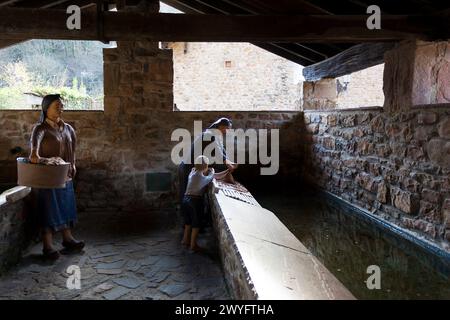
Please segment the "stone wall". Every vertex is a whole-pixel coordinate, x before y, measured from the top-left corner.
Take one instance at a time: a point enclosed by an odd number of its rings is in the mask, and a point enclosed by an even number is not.
[[[384,102],[383,83],[383,76],[384,64],[380,64],[351,74],[336,78],[337,84],[337,100],[336,104],[339,109],[354,108],[383,106]]]
[[[341,109],[382,106],[384,104],[383,81],[384,64],[375,66],[351,74],[336,78],[326,78],[311,82],[307,81],[303,82],[303,91],[302,110],[318,110]]]
[[[26,220],[25,217],[29,208],[30,196],[29,197],[30,188],[22,187],[17,187],[0,194],[0,275],[8,270],[8,268],[17,263],[21,257],[22,250],[25,249],[28,244],[33,233],[29,223],[26,222],[32,220],[30,219]]]
[[[450,42],[439,42],[435,43],[425,42],[417,42],[416,45],[415,59],[414,63],[415,67],[412,90],[412,101],[413,105],[437,104],[442,103],[450,103]]]
[[[303,110],[314,110],[337,109],[337,83],[336,79],[329,78],[325,78],[317,81],[311,82],[304,81],[303,86],[303,105],[302,103]]]
[[[386,52],[384,57],[385,63],[385,69],[383,82],[383,89],[386,97],[384,107],[390,112],[396,112],[409,109],[412,106],[416,106],[434,104],[448,104],[450,100],[450,42],[433,42],[409,41],[400,44],[397,49]]]
[[[174,102],[179,110],[183,111],[222,110],[299,110],[301,98],[301,77],[302,66],[248,43],[188,43],[182,42],[168,44],[173,51],[174,59]]]
[[[303,119],[297,119],[296,124],[300,133],[299,138],[301,142],[300,169],[305,181],[315,184],[391,222],[411,230],[415,231],[449,250],[450,232],[450,108],[445,106],[438,108],[418,108],[392,115],[385,113],[382,108],[350,111],[315,111],[305,112]]]

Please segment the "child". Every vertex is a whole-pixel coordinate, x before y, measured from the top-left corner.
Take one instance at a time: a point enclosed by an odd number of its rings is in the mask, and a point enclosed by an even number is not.
[[[215,178],[219,179],[224,177],[227,173],[227,171],[215,174],[214,169],[212,168],[208,169],[209,159],[204,156],[199,156],[195,159],[194,166],[189,175],[186,191],[181,206],[184,219],[184,234],[182,242],[183,246],[190,246],[191,250],[195,252],[201,251],[203,249],[197,245],[197,240],[203,209],[203,196],[209,183]]]

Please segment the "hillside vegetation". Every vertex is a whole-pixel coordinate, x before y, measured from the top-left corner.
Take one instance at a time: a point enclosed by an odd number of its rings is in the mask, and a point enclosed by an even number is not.
[[[87,41],[37,40],[31,40],[0,50],[0,109],[22,109],[31,108],[43,95],[51,93],[59,93],[64,97],[66,109],[103,109],[103,59],[102,50],[104,46],[101,42]]]

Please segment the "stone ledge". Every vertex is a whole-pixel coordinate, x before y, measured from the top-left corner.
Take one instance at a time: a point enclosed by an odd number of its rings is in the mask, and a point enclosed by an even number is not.
[[[292,109],[286,109],[264,110],[243,110],[223,109],[220,109],[216,110],[176,110],[170,111],[168,112],[181,113],[217,113],[222,114],[227,113],[225,114],[234,113],[240,113],[244,114],[249,113],[263,114],[282,113],[290,113],[294,114],[303,112],[303,110],[299,109],[294,110]],[[313,111],[315,110],[310,110]]]
[[[221,256],[227,281],[236,299],[284,299],[303,300],[324,299],[328,300],[339,299],[354,299],[354,297],[330,271],[326,269],[271,211],[265,209],[258,205],[251,204],[228,196],[215,184],[209,193],[215,229],[218,236],[221,252]]]
[[[27,197],[31,192],[31,188],[22,186],[18,186],[3,192],[0,196],[0,275],[18,262],[21,258],[22,251],[27,247],[31,239],[31,235],[24,219],[24,211],[26,208],[28,200]]]
[[[445,110],[449,109],[450,111],[450,103],[439,103],[435,104],[423,104],[413,105],[410,107],[411,111],[423,110],[426,111],[441,110]]]
[[[0,207],[8,203],[13,203],[18,201],[24,198],[31,192],[31,188],[29,187],[21,186],[17,186],[15,187],[7,190],[0,194]]]
[[[353,112],[372,111],[379,111],[383,112],[384,108],[380,106],[374,106],[370,107],[366,107],[346,108],[341,108],[343,109],[335,108],[331,109],[313,110],[303,110],[303,113],[332,113],[349,112]]]

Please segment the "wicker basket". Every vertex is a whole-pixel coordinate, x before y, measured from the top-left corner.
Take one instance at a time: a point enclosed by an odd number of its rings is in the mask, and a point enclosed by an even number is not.
[[[18,180],[18,185],[22,186],[26,186],[34,188],[64,188],[66,184],[70,164],[56,165],[33,164],[26,158],[17,158]]]

